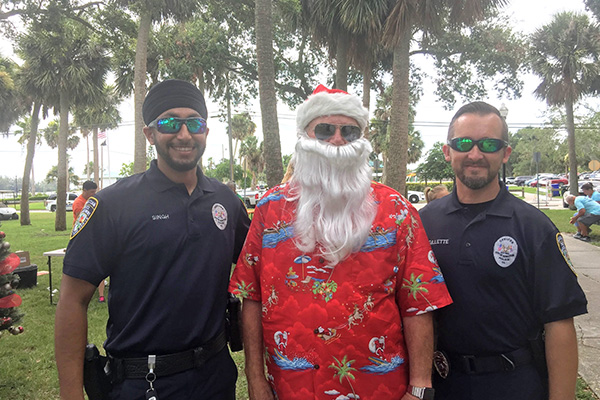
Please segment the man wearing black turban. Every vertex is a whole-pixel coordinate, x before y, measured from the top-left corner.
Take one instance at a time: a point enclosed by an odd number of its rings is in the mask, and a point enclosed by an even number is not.
[[[110,384],[105,398],[125,400],[152,398],[175,400],[206,399],[235,399],[236,367],[226,347],[225,311],[228,298],[227,287],[231,264],[237,260],[249,226],[248,216],[242,203],[226,185],[203,175],[198,163],[204,151],[208,134],[206,105],[201,92],[191,82],[168,80],[151,87],[143,106],[144,134],[157,151],[157,157],[146,172],[123,179],[99,192],[88,200],[73,229],[64,261],[61,295],[56,314],[55,347],[62,399],[83,399],[83,368],[87,329],[87,307],[97,285],[107,276],[111,277],[108,296],[109,317],[104,348],[109,356]]]

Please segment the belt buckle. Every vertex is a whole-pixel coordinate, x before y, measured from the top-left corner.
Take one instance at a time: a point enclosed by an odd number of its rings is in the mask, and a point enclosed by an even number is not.
[[[206,350],[204,346],[200,346],[194,349],[193,350],[193,354],[194,368],[199,368],[205,363],[206,359]]]
[[[501,358],[507,362],[503,362],[504,366],[505,366],[504,370],[507,371],[511,371],[515,370],[516,367],[514,363],[509,357],[504,354],[501,354]]]

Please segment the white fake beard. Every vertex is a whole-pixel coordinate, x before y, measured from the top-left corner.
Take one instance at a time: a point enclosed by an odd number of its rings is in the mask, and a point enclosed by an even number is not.
[[[292,179],[289,201],[298,200],[294,225],[294,235],[297,248],[306,253],[317,251],[333,266],[361,248],[369,234],[376,212],[376,205],[371,195],[371,183],[372,171],[367,161],[372,149],[368,139],[362,138],[342,146],[337,146],[308,137],[302,134],[297,142],[294,157],[294,172]]]

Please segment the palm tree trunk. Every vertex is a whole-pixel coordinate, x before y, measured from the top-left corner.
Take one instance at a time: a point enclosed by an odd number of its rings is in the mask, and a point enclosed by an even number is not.
[[[31,119],[29,138],[28,137],[26,160],[22,182],[21,198],[20,205],[21,214],[20,219],[20,226],[31,225],[29,209],[29,200],[30,178],[32,171],[33,162],[37,137],[39,121],[39,112],[41,108],[41,102],[35,102],[33,108]]]
[[[143,7],[140,16],[140,22],[136,47],[136,53],[134,77],[135,130],[134,135],[135,139],[134,144],[134,173],[144,172],[147,168],[146,157],[146,139],[143,133],[144,121],[143,123],[142,108],[146,92],[147,53],[148,42],[152,24],[151,12]]]
[[[371,65],[365,67],[363,74],[363,106],[369,110],[370,104],[370,91],[372,72]],[[370,136],[368,126],[365,133],[365,137],[369,138]]]
[[[577,172],[578,168],[576,152],[576,147],[575,132],[574,119],[573,102],[568,99],[565,104],[568,139],[569,168],[569,178],[570,194],[577,196],[578,194],[578,181],[577,183],[578,176]]]
[[[68,185],[67,182],[67,142],[69,126],[68,127],[69,97],[67,91],[62,88],[60,95],[60,107],[59,116],[60,120],[58,140],[58,155],[57,178],[57,195],[56,204],[55,227],[55,231],[62,231],[66,230],[66,197]]]
[[[86,143],[86,166],[85,170],[86,174],[86,180],[89,180],[90,178],[90,169],[89,162],[90,164],[89,149],[89,133],[91,132],[87,131],[89,132],[85,135]]]
[[[350,42],[349,34],[340,30],[338,36],[336,51],[336,88],[342,90],[347,91],[348,70],[349,68],[348,62],[349,40]]]
[[[272,11],[272,0],[256,0],[255,7],[256,45],[259,84],[259,91],[262,119],[262,125],[264,140],[264,154],[266,166],[267,185],[272,187],[280,183],[283,177],[283,167],[277,113],[277,102],[274,82],[275,78],[273,54]]]
[[[99,167],[98,134],[98,127],[94,127],[92,135],[93,135],[93,167],[94,181],[98,187],[100,187],[99,183]]]
[[[410,29],[408,28],[402,32],[402,36],[394,47],[393,68],[393,82],[392,103],[390,123],[390,132],[388,154],[388,162],[386,166],[386,177],[385,184],[397,190],[399,193],[404,194],[408,152],[409,103],[409,79],[410,63],[409,56],[410,34]]]

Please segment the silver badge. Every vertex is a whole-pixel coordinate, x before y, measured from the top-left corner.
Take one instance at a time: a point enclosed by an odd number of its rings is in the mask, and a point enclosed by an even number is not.
[[[216,225],[220,230],[224,230],[226,228],[227,224],[228,217],[227,216],[227,212],[224,206],[219,203],[215,203],[212,208],[212,213],[213,219]]]

